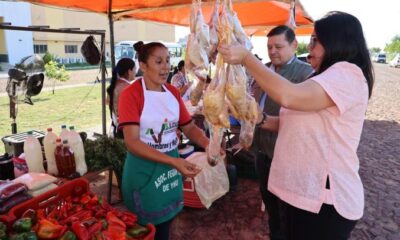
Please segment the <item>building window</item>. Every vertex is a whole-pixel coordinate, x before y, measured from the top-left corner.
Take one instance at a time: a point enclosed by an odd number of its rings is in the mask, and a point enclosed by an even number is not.
[[[49,46],[45,45],[34,44],[34,53],[37,54],[43,54],[47,52],[48,47]]]
[[[65,53],[77,53],[77,45],[65,45]]]

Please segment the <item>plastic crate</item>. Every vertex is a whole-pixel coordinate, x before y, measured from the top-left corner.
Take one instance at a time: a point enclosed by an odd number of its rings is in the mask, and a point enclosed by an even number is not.
[[[22,153],[25,151],[23,149],[24,143],[28,135],[28,132],[21,132],[23,133],[19,133],[6,136],[2,138],[2,140],[4,144],[6,152],[10,155],[17,156],[17,157]],[[45,135],[45,133],[41,131],[32,130],[33,136],[37,138],[41,144],[43,146],[42,142]]]
[[[56,188],[38,196],[24,202],[10,209],[7,215],[0,215],[0,221],[4,223],[9,227],[19,218],[20,218],[25,211],[29,209],[34,209],[45,208],[57,203],[69,196],[75,197],[87,193],[89,190],[89,183],[86,179],[82,178],[78,178],[70,181]],[[151,223],[146,226],[150,231],[149,234],[142,240],[153,240],[154,238],[156,229]]]
[[[195,184],[193,178],[187,177],[183,182],[183,188],[184,202],[184,206],[194,208],[204,208],[206,207],[202,204],[200,199],[196,191]]]

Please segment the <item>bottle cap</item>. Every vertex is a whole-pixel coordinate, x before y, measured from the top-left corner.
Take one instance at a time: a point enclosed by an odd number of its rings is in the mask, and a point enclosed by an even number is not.
[[[61,125],[62,130],[63,129],[66,129],[66,125]]]
[[[69,128],[70,130],[74,130],[74,126],[70,126]]]
[[[28,131],[27,134],[29,135],[33,135],[33,131]]]
[[[48,133],[49,132],[53,131],[52,130],[51,126],[50,128],[47,128]]]
[[[68,140],[66,139],[64,139],[63,142],[63,144],[68,144]]]

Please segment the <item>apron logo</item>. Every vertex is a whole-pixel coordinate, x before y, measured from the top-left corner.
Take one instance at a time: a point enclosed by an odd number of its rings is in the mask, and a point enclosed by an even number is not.
[[[146,135],[148,135],[150,134],[155,143],[160,144],[162,141],[162,136],[165,130],[167,130],[169,127],[168,120],[166,117],[164,120],[164,123],[162,124],[160,132],[157,135],[153,132],[155,131],[151,128],[148,128],[146,131]]]

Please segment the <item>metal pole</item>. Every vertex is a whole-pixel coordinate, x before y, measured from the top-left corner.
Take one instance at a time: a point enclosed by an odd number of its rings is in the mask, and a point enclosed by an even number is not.
[[[111,66],[113,70],[115,67],[115,60],[114,43],[114,24],[113,20],[112,5],[112,0],[109,0],[109,4],[108,17],[109,21],[110,35],[110,46],[111,62]]]
[[[102,105],[102,133],[105,137],[107,133],[106,126],[107,123],[106,118],[106,101],[105,103],[106,95],[106,81],[105,77],[106,73],[105,52],[105,34],[102,34],[101,37],[101,50],[102,54],[101,63],[101,85]]]

